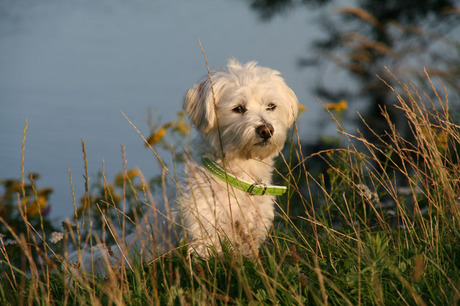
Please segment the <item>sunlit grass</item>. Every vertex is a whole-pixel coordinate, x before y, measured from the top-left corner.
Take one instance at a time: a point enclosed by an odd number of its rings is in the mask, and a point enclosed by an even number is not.
[[[65,223],[63,229],[47,229],[46,218],[40,209],[33,215],[24,203],[39,203],[43,195],[32,177],[30,183],[10,181],[1,197],[2,205],[19,209],[15,215],[1,214],[2,231],[0,253],[0,299],[3,304],[219,304],[350,304],[410,304],[455,305],[460,300],[460,176],[459,157],[460,132],[452,117],[447,99],[433,88],[429,94],[411,85],[402,84],[394,93],[398,99],[397,110],[407,118],[407,134],[403,135],[391,121],[386,110],[382,110],[382,119],[388,122],[387,134],[375,136],[376,141],[370,142],[359,134],[352,135],[344,131],[337,120],[343,144],[341,148],[327,150],[304,156],[295,131],[278,163],[276,180],[289,186],[289,193],[277,202],[277,218],[268,240],[263,244],[258,257],[251,259],[244,258],[224,242],[224,254],[207,260],[188,256],[186,245],[151,262],[134,261],[132,265],[109,269],[106,279],[74,271],[65,261],[68,245],[74,244],[85,249],[99,240],[116,241],[113,225],[130,229],[155,196],[152,186],[161,193],[165,175],[148,182],[139,169],[126,169],[112,180],[101,173],[99,185],[87,186],[81,201],[75,200],[75,219]],[[322,163],[324,169],[319,173],[309,173],[306,168],[313,159]],[[173,128],[172,123],[152,130],[152,145],[159,130]],[[372,131],[372,122],[366,124]]]

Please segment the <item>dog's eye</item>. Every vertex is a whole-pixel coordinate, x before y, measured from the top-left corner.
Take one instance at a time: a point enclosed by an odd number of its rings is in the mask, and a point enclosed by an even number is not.
[[[247,110],[244,106],[240,105],[232,109],[232,111],[237,113],[244,114]]]
[[[268,103],[267,110],[272,111],[276,109],[276,105],[274,103],[270,103],[269,105]]]

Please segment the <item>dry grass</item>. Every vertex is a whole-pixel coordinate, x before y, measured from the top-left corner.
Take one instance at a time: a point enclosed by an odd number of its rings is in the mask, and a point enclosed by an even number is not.
[[[137,219],[146,205],[152,202],[151,187],[138,170],[139,184],[129,172],[125,164],[118,197],[114,186],[103,174],[102,195],[96,203],[89,192],[88,171],[86,166],[86,190],[81,207],[75,203],[75,214],[83,216],[75,219],[75,228],[67,226],[64,239],[57,244],[50,243],[45,228],[32,226],[26,213],[20,213],[27,230],[19,234],[4,219],[0,219],[17,244],[0,246],[0,299],[3,304],[223,304],[275,303],[286,304],[451,304],[455,305],[460,300],[460,247],[459,156],[460,132],[452,117],[447,97],[441,96],[433,86],[429,95],[413,85],[400,84],[399,89],[392,89],[399,100],[397,107],[407,120],[405,135],[392,123],[385,109],[381,113],[389,128],[384,135],[374,135],[377,140],[371,143],[362,136],[347,133],[338,125],[347,144],[340,148],[303,156],[298,136],[285,151],[279,162],[278,178],[290,186],[289,196],[279,199],[277,221],[269,239],[263,246],[258,258],[251,260],[243,258],[228,245],[224,245],[225,253],[207,260],[187,256],[186,245],[149,263],[133,261],[133,266],[110,269],[106,279],[80,273],[74,275],[62,255],[66,255],[66,244],[71,242],[84,248],[97,242],[93,228],[95,219],[102,220],[98,226],[115,235],[115,240],[121,241],[125,238],[116,236],[113,223],[124,228]],[[325,170],[318,175],[307,172],[307,165],[313,160],[320,160]],[[161,183],[168,174],[173,178],[175,171],[169,170],[160,178]],[[132,214],[123,213],[128,204],[135,210]],[[26,193],[19,191],[17,197],[19,204]]]

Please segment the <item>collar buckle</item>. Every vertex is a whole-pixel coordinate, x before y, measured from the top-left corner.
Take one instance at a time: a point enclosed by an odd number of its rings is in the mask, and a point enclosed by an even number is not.
[[[263,195],[266,193],[267,189],[267,185],[266,185],[262,183],[252,183],[246,191],[251,195]]]

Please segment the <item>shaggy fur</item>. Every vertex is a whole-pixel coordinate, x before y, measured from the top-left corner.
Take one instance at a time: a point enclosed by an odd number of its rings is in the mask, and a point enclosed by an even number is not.
[[[212,73],[211,78],[206,79],[189,89],[184,100],[184,108],[192,122],[200,133],[194,149],[197,155],[196,163],[192,160],[186,162],[185,173],[174,198],[158,210],[153,209],[144,219],[137,232],[126,239],[127,247],[114,246],[107,248],[101,245],[92,248],[91,252],[73,253],[68,257],[71,264],[79,261],[78,268],[103,275],[108,264],[114,265],[124,260],[129,264],[129,256],[133,256],[133,250],[144,259],[151,259],[178,246],[182,241],[186,241],[191,251],[205,257],[210,255],[210,250],[220,253],[223,240],[229,241],[234,248],[246,256],[256,256],[259,245],[265,240],[274,219],[274,197],[270,195],[252,195],[228,185],[211,174],[199,162],[201,156],[205,156],[239,179],[251,182],[268,185],[272,184],[272,174],[274,159],[279,153],[285,142],[287,129],[293,124],[298,112],[298,102],[294,92],[285,84],[278,71],[258,66],[255,61],[243,65],[231,59],[226,67]]]

